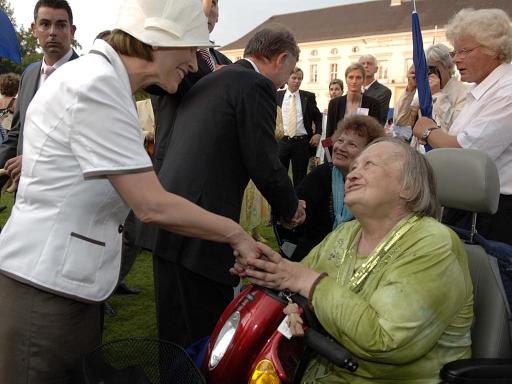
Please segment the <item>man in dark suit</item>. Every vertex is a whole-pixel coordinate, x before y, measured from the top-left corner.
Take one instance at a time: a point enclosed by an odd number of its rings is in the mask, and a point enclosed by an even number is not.
[[[33,63],[26,68],[21,78],[16,107],[13,117],[11,130],[6,141],[0,145],[0,166],[3,166],[15,181],[19,178],[21,170],[23,135],[23,128],[27,109],[30,102],[39,88],[53,71],[68,61],[79,57],[71,46],[76,28],[73,24],[72,10],[66,0],[40,0],[36,3],[34,11],[35,19],[31,26],[33,35],[37,38],[39,44],[43,51],[43,60]],[[8,179],[4,178],[1,183],[2,187]]]
[[[214,72],[198,81],[180,103],[167,153],[158,176],[166,189],[184,197],[210,211],[238,221],[244,190],[250,178],[283,221],[296,224],[304,219],[303,205],[299,203],[287,174],[278,157],[278,144],[274,137],[276,118],[276,89],[285,84],[298,59],[299,49],[293,35],[285,29],[263,29],[255,34],[246,47],[243,60]],[[224,308],[233,298],[233,287],[238,284],[238,278],[228,272],[234,261],[232,252],[228,247],[159,230],[154,250],[154,266],[159,337],[185,346],[210,334]]]
[[[391,90],[376,80],[375,75],[378,70],[377,59],[372,55],[368,54],[360,57],[359,62],[365,69],[366,74],[364,86],[364,95],[371,97],[379,101],[380,105],[380,116],[379,120],[383,126],[386,122],[391,96],[392,95]]]
[[[155,120],[155,135],[154,152],[152,156],[154,170],[158,174],[167,151],[169,141],[176,117],[176,111],[182,99],[197,81],[221,67],[232,63],[226,56],[212,48],[199,50],[196,54],[198,68],[196,72],[187,74],[181,83],[176,93],[172,94],[167,93],[155,86],[147,90],[151,93],[151,101],[153,108]],[[154,244],[157,228],[144,224],[137,220],[131,211],[123,233],[123,263],[121,269],[121,280],[127,274],[140,250],[142,248],[152,251]],[[208,29],[211,34],[219,18],[219,5],[218,0],[203,0],[203,10],[208,19]]]
[[[290,76],[287,83],[287,90],[280,90],[277,94],[277,102],[282,108],[284,131],[284,136],[279,143],[279,157],[285,168],[288,169],[291,160],[292,166],[293,182],[295,186],[299,185],[303,178],[306,176],[308,164],[313,150],[318,146],[322,132],[322,115],[317,106],[316,101],[315,94],[307,91],[299,90],[303,77],[303,72],[300,68],[296,67]]]

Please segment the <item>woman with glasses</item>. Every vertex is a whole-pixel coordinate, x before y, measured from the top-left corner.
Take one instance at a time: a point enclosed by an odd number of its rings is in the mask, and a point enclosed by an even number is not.
[[[447,133],[440,129],[435,121],[422,117],[414,126],[413,133],[421,142],[427,143],[434,148],[452,147],[457,148],[470,148],[483,151],[494,161],[498,169],[500,181],[500,198],[498,212],[493,215],[479,214],[477,229],[486,238],[512,244],[512,238],[509,227],[512,217],[512,68],[510,62],[512,58],[512,29],[510,18],[502,9],[463,9],[452,18],[448,25],[446,34],[454,49],[450,54],[459,71],[462,81],[474,83],[467,95],[465,105]],[[444,215],[445,222],[464,228],[470,228],[470,213],[451,210]]]
[[[464,105],[467,91],[467,86],[458,80],[455,76],[455,66],[450,55],[450,50],[445,44],[436,44],[426,49],[426,57],[429,67],[428,78],[432,96],[433,108],[433,120],[447,133],[453,122],[458,116]],[[417,120],[420,114],[418,96],[415,97],[416,89],[415,69],[412,65],[407,74],[408,82],[406,89],[402,94],[394,109],[394,123],[400,126],[407,126],[412,127]],[[419,147],[417,139],[414,137],[411,143],[414,147]]]

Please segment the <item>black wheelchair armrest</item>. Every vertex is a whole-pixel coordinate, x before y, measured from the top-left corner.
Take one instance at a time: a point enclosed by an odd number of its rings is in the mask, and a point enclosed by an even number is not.
[[[512,359],[463,359],[448,363],[441,369],[440,376],[444,383],[455,384],[467,384],[465,383],[478,384],[509,383],[512,381]]]

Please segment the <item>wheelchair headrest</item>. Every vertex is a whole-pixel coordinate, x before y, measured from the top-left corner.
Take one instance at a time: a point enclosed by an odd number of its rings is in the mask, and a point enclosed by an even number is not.
[[[460,209],[472,212],[493,214],[497,211],[500,191],[499,178],[495,164],[484,152],[472,149],[450,148],[441,148],[429,151],[426,155],[433,169],[437,184],[438,193],[441,205],[445,207]]]

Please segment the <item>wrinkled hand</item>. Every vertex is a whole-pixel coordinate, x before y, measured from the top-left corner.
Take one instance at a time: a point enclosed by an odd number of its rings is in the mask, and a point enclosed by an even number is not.
[[[312,147],[316,147],[318,146],[320,141],[321,135],[317,133],[312,136],[309,142],[309,143]]]
[[[420,144],[426,144],[424,140],[421,140],[421,137],[427,128],[435,127],[437,125],[435,121],[429,118],[425,117],[420,117],[414,126],[413,131],[413,135],[419,140]]]
[[[12,178],[14,182],[18,182],[19,178],[20,178],[22,162],[22,155],[20,155],[6,161],[4,168],[8,175]]]
[[[415,75],[415,69],[413,64],[409,69],[407,75],[407,81],[408,83],[406,88],[407,92],[413,92],[415,91],[417,87]]]
[[[441,82],[439,77],[435,74],[430,74],[428,78],[431,91],[431,94],[434,95],[439,92],[441,91]]]
[[[293,337],[294,336],[304,336],[303,320],[300,315],[298,305],[295,303],[290,303],[284,308],[283,313],[288,316],[288,326]]]
[[[306,211],[305,213],[306,206],[306,202],[303,200],[299,200],[297,209],[295,214],[293,218],[292,218],[290,222],[286,222],[282,221],[281,223],[285,229],[292,229],[300,225],[305,221],[306,217]]]
[[[262,258],[248,260],[248,266],[245,271],[245,276],[249,277],[250,281],[255,284],[266,287],[280,290],[287,289],[307,297],[313,283],[320,274],[314,270],[310,269],[299,263],[293,262],[283,257],[264,244],[257,245],[263,253]]]
[[[233,253],[236,259],[236,263],[242,268],[246,268],[251,260],[256,259],[260,257],[261,251],[258,246],[255,240],[240,227],[240,229],[237,233],[233,234],[229,238],[229,245],[233,248],[234,252]]]

